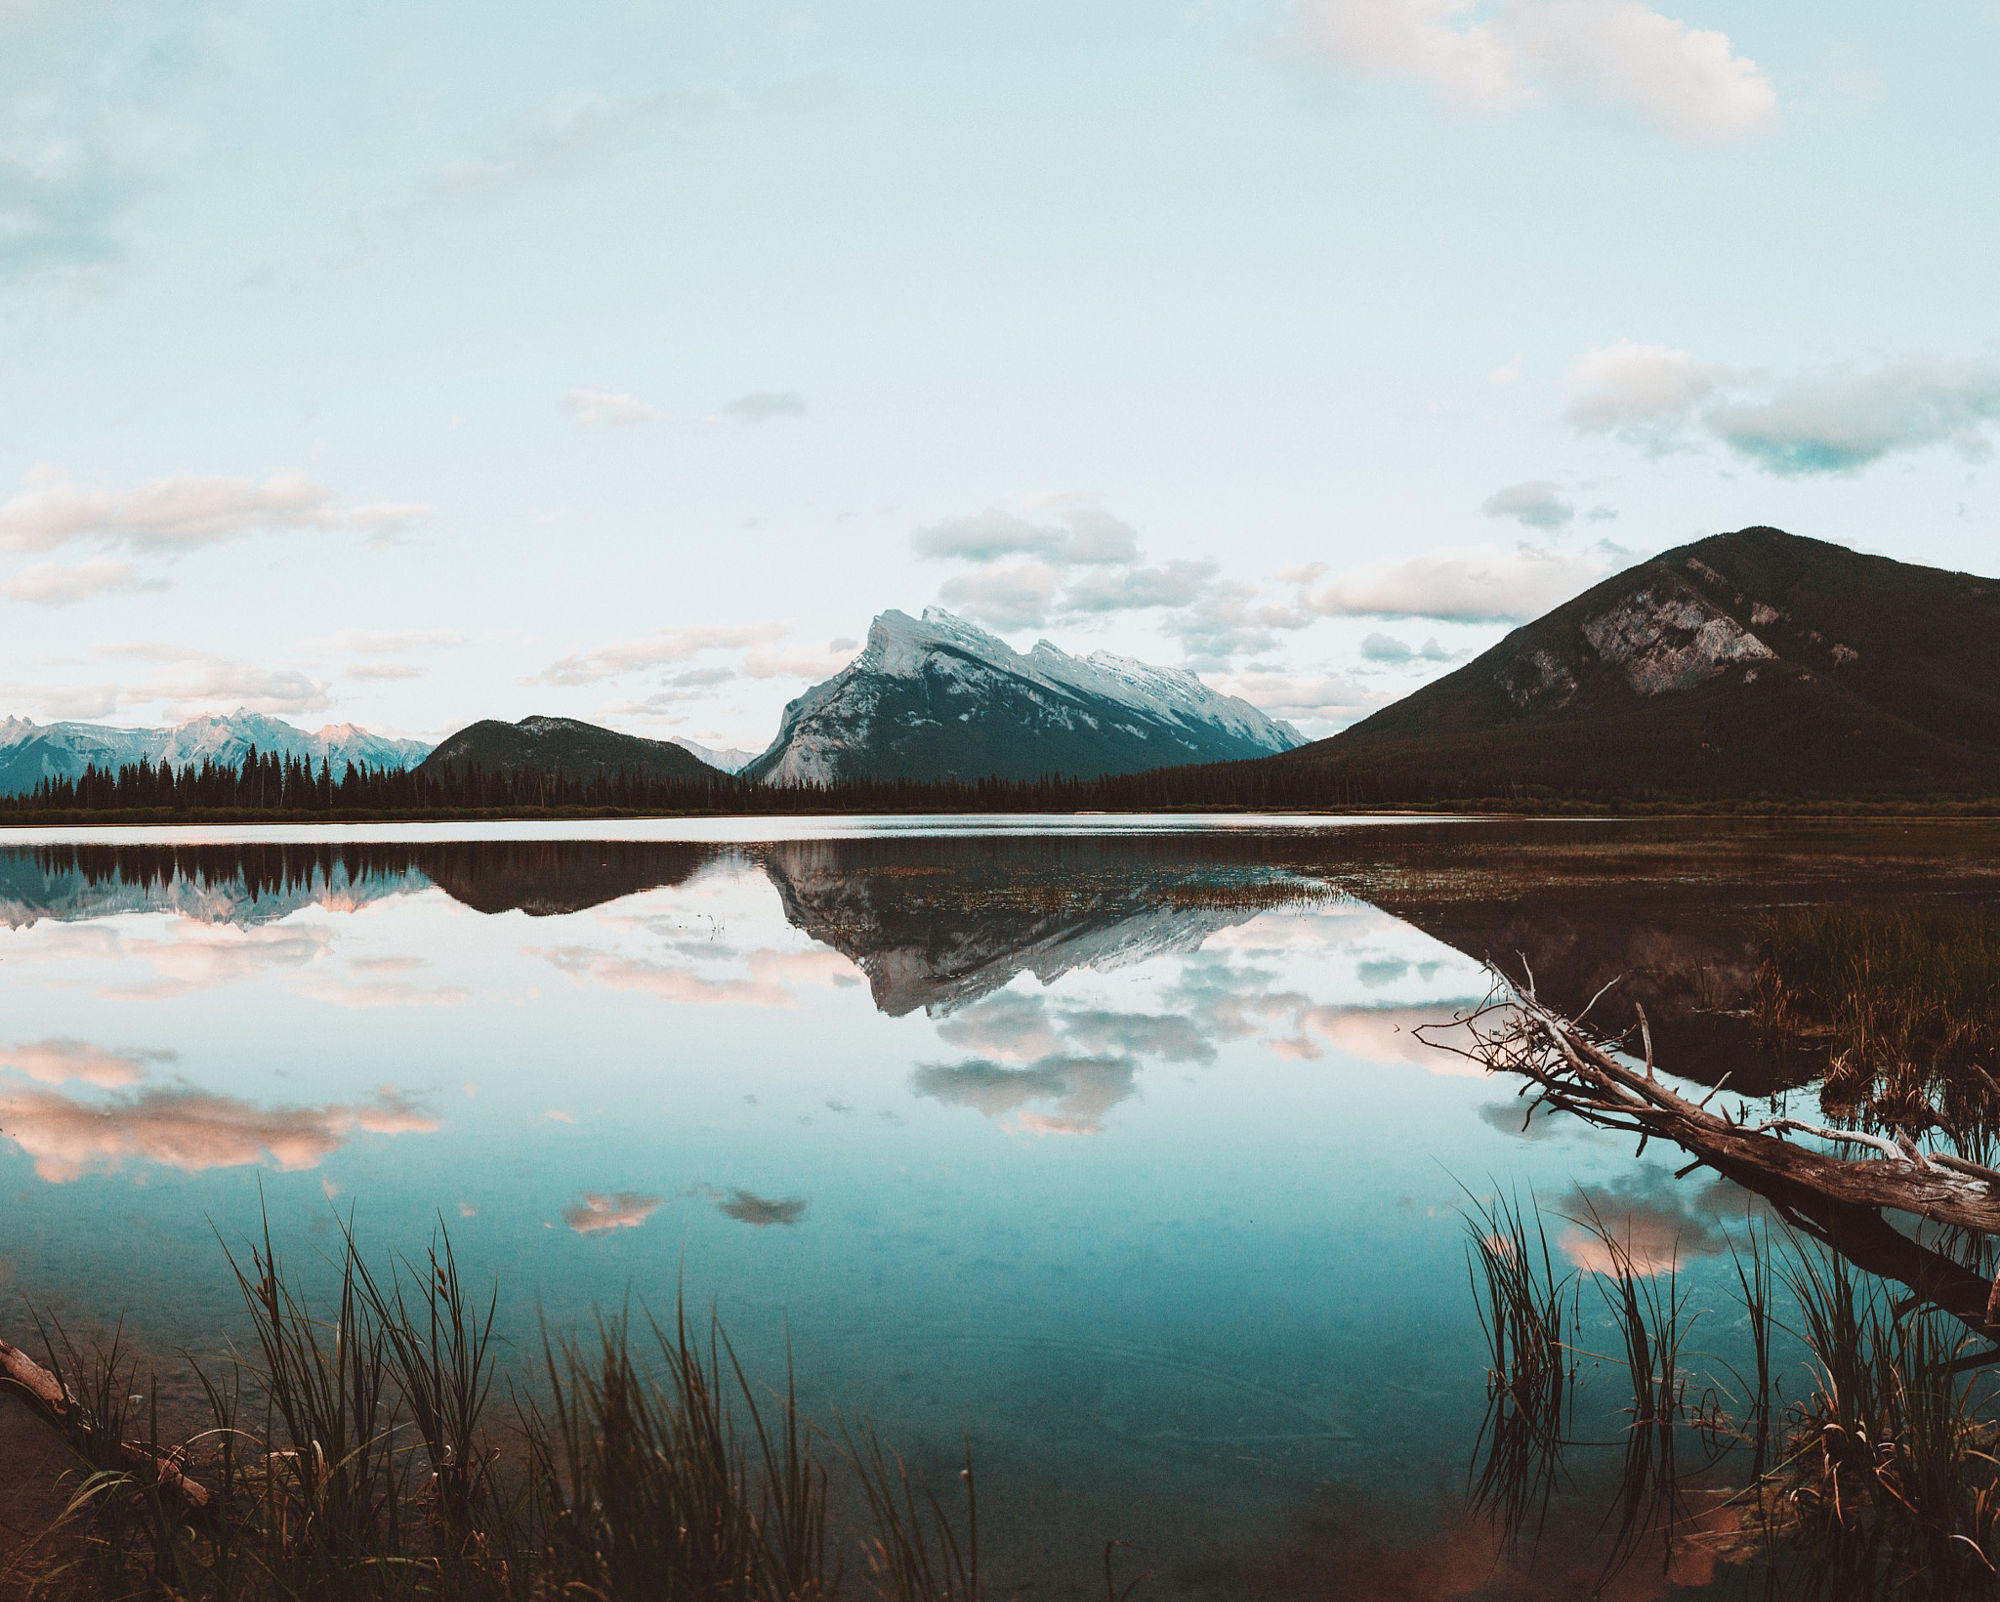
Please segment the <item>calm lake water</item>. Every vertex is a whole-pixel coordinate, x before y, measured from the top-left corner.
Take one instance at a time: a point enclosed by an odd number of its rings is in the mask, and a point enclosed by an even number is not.
[[[441,1218],[471,1271],[498,1279],[510,1339],[624,1303],[715,1305],[750,1368],[779,1378],[788,1337],[809,1412],[865,1416],[942,1484],[971,1431],[990,1546],[1010,1591],[1085,1595],[1109,1538],[1135,1542],[1154,1597],[1560,1595],[1591,1579],[1598,1513],[1576,1497],[1572,1534],[1511,1556],[1465,1502],[1487,1385],[1465,1254],[1467,1192],[1593,1205],[1720,1307],[1729,1240],[1756,1204],[1713,1176],[1673,1179],[1681,1157],[1548,1120],[1524,1129],[1515,1085],[1485,1078],[1414,1032],[1487,996],[1487,957],[1532,964],[1546,997],[1574,1008],[1610,977],[1649,1008],[1664,1065],[1761,1096],[1810,1078],[1810,1064],[1765,1056],[1745,1016],[1759,918],[1775,907],[1828,899],[1990,898],[1999,888],[1992,827],[1091,819],[861,821],[550,829],[303,831],[13,836],[0,849],[0,1272],[8,1288],[85,1323],[125,1316],[152,1349],[211,1349],[241,1326],[223,1254],[267,1214],[296,1262],[328,1248],[347,1214],[371,1249],[420,1249]],[[1619,1595],[1719,1594],[1740,1578],[1730,1563],[1692,1558],[1623,1578]],[[1588,1239],[1552,1216],[1558,1248],[1588,1267]]]

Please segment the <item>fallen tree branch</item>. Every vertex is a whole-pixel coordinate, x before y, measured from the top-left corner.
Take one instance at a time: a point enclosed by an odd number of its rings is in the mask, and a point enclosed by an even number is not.
[[[73,1444],[90,1429],[89,1422],[81,1406],[56,1375],[18,1348],[0,1339],[0,1380],[14,1389],[36,1413]],[[190,1514],[206,1517],[214,1510],[214,1492],[185,1473],[181,1454],[173,1449],[131,1440],[117,1442],[117,1455],[126,1467],[144,1476],[181,1502]]]
[[[1673,1140],[1698,1159],[1726,1172],[1762,1174],[1841,1204],[1901,1210],[1943,1225],[2000,1236],[2000,1173],[1946,1153],[1923,1151],[1901,1130],[1896,1139],[1825,1128],[1787,1117],[1754,1124],[1734,1121],[1706,1107],[1680,1094],[1656,1076],[1621,1062],[1609,1043],[1541,1005],[1531,989],[1502,992],[1459,1024],[1461,1045],[1432,1039],[1431,1044],[1465,1057],[1491,1072],[1520,1075],[1539,1087],[1539,1100],[1608,1128]],[[1784,1139],[1788,1133],[1873,1149],[1879,1156],[1851,1158]]]

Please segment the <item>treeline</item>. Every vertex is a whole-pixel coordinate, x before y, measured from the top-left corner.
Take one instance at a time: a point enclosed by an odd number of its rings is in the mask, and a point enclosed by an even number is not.
[[[0,816],[14,822],[123,814],[131,817],[406,818],[476,814],[796,814],[834,812],[1035,812],[1353,808],[1393,802],[1375,786],[1305,767],[1234,763],[1084,779],[1050,776],[1036,780],[860,780],[831,784],[764,786],[721,773],[700,780],[665,779],[616,770],[581,776],[528,769],[501,773],[472,766],[420,771],[332,765],[252,749],[241,767],[209,761],[196,765],[138,763],[41,780],[31,792],[0,799]]]

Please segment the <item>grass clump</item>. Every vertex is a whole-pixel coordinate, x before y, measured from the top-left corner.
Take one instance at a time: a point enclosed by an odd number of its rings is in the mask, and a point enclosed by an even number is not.
[[[348,1235],[330,1297],[311,1302],[265,1234],[242,1256],[231,1256],[252,1334],[244,1352],[196,1368],[207,1421],[184,1442],[162,1442],[157,1404],[134,1407],[143,1379],[121,1341],[86,1356],[58,1333],[43,1343],[75,1405],[64,1430],[83,1463],[66,1514],[40,1547],[28,1594],[53,1600],[148,1598],[177,1602],[824,1602],[851,1596],[890,1602],[979,1602],[978,1531],[969,1451],[962,1505],[934,1493],[864,1426],[834,1442],[801,1417],[792,1385],[761,1397],[717,1326],[625,1314],[600,1320],[590,1340],[544,1333],[531,1393],[499,1373],[494,1326],[497,1293],[471,1294],[442,1230],[426,1255],[373,1271]],[[134,1463],[171,1463],[178,1479],[134,1468]],[[852,1506],[841,1519],[835,1490],[845,1485]]]
[[[1822,1097],[1831,1112],[1848,1112],[1883,1125],[1989,1127],[2000,1117],[2000,1087],[1992,1076],[2000,1066],[2000,917],[1988,909],[1823,907],[1790,912],[1766,921],[1753,1011],[1762,1030],[1776,1042],[1825,1048],[1831,1060]]]

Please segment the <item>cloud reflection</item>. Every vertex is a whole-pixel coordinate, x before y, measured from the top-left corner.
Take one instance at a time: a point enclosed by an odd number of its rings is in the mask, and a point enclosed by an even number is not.
[[[756,1228],[796,1225],[801,1221],[808,1207],[807,1199],[800,1198],[766,1199],[741,1188],[732,1190],[728,1196],[717,1201],[718,1208],[725,1215]]]
[[[0,1129],[33,1159],[36,1175],[50,1183],[67,1183],[94,1171],[115,1171],[131,1161],[149,1162],[188,1173],[265,1163],[286,1171],[314,1168],[357,1131],[385,1135],[434,1132],[439,1123],[388,1086],[369,1104],[267,1109],[234,1097],[187,1088],[160,1087],[89,1103],[50,1089],[0,1093]]]
[[[1138,1062],[1132,1058],[1053,1055],[1026,1067],[1010,1067],[985,1059],[972,1059],[957,1064],[920,1066],[911,1079],[916,1094],[948,1104],[972,1108],[990,1119],[1018,1113],[1017,1126],[1033,1134],[1100,1134],[1108,1110],[1133,1093]],[[1052,1103],[1050,1111],[1034,1109],[1032,1103]]]
[[[0,1047],[0,1067],[9,1068],[43,1085],[59,1085],[72,1082],[87,1084],[100,1089],[119,1089],[139,1083],[154,1065],[171,1063],[177,1059],[173,1051],[154,1049],[115,1051],[73,1038],[61,1037]]]
[[[562,1217],[567,1226],[580,1235],[589,1236],[642,1225],[662,1204],[660,1197],[619,1191],[615,1194],[587,1193],[564,1210]]]

